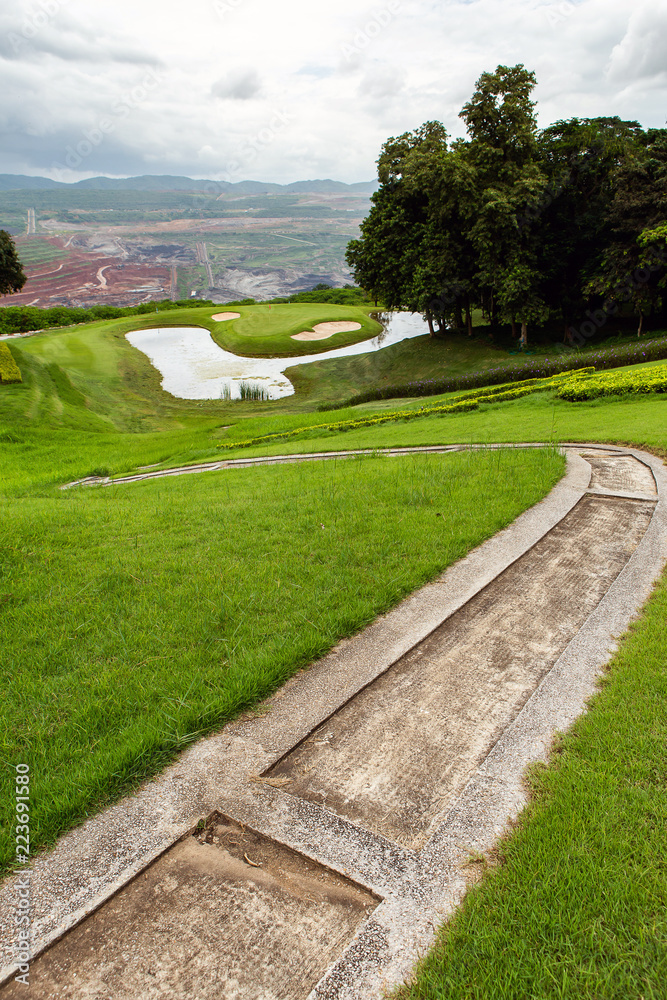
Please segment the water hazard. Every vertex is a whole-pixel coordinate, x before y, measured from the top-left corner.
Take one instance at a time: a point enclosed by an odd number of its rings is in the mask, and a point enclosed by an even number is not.
[[[186,399],[241,399],[241,385],[263,389],[266,398],[275,399],[294,394],[294,387],[285,374],[287,368],[317,361],[370,353],[407,339],[428,334],[428,327],[420,314],[394,313],[381,315],[383,330],[377,337],[353,345],[320,353],[286,358],[250,358],[236,355],[224,350],[217,345],[207,330],[195,327],[170,327],[131,332],[126,335],[130,343],[145,354],[162,375],[162,387],[173,396]]]

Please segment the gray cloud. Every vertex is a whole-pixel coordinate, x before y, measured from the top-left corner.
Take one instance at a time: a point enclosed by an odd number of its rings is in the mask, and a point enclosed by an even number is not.
[[[365,74],[359,85],[358,90],[359,95],[363,97],[369,97],[375,100],[381,100],[394,97],[404,88],[404,76],[403,72],[394,68],[383,66],[370,68]]]
[[[257,97],[261,90],[261,82],[257,71],[253,68],[240,68],[231,71],[224,77],[215,82],[210,90],[213,96],[220,99],[239,100],[244,101]]]
[[[52,15],[29,27],[43,0],[14,0],[15,12],[0,15],[0,172],[52,173],[54,163],[64,163],[70,149],[72,178],[99,173],[174,173],[214,177],[231,172],[259,180],[292,181],[315,175],[350,181],[371,179],[381,144],[390,135],[398,135],[430,119],[440,119],[454,137],[464,132],[458,113],[481,72],[520,61],[537,72],[540,123],[567,117],[618,114],[651,125],[663,125],[666,90],[663,52],[667,50],[667,16],[650,0],[554,0],[337,0],[336,4],[313,4],[311,0],[236,0],[222,16],[213,0],[193,0],[188,10],[150,0],[133,0],[131,7],[109,0],[44,0]],[[156,74],[146,87],[146,73]]]
[[[51,57],[69,63],[92,63],[96,65],[111,63],[157,66],[161,60],[150,52],[116,36],[113,30],[103,33],[96,32],[90,25],[78,23],[61,12],[59,17],[48,17],[38,6],[30,15],[22,16],[20,11],[9,14],[0,14],[0,57],[7,60],[38,61]]]
[[[653,6],[649,9],[641,9],[631,18],[625,37],[612,51],[608,74],[610,80],[621,83],[658,78],[667,79],[667,10]]]

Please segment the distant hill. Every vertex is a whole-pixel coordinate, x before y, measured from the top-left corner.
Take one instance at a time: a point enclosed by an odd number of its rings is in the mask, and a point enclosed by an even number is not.
[[[222,193],[247,195],[282,193],[347,194],[371,195],[379,186],[376,181],[347,184],[329,179],[300,181],[285,185],[268,182],[244,181],[233,183],[229,182],[164,175],[149,175],[126,178],[94,177],[71,183],[56,182],[48,178],[13,174],[0,174],[0,191],[19,190],[84,189],[90,190],[163,192],[176,191],[204,191],[214,187]]]

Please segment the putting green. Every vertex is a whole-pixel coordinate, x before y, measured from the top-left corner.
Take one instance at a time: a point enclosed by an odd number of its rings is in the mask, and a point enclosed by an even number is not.
[[[294,337],[323,324],[336,324],[338,330],[327,337],[329,346],[333,349],[351,345],[378,335],[382,329],[381,324],[369,314],[377,311],[370,307],[364,307],[318,303],[266,304],[236,307],[240,318],[228,320],[213,328],[212,335],[220,347],[238,355],[259,357],[274,356],[302,356],[308,353],[322,353],[319,344],[301,340],[295,342]],[[210,317],[214,319],[221,314],[217,312]]]

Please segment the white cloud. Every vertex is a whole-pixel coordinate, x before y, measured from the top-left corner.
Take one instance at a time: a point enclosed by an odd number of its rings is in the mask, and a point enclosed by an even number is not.
[[[43,0],[50,14],[39,27],[34,24],[40,1],[25,0],[10,14],[0,15],[0,171],[53,174],[53,163],[63,164],[69,148],[83,148],[103,120],[113,126],[74,169],[75,174],[185,173],[190,175],[288,181],[323,175],[350,182],[372,178],[381,143],[429,119],[441,119],[452,135],[464,134],[458,113],[482,71],[520,62],[537,72],[540,124],[566,117],[620,114],[653,126],[663,125],[666,83],[661,61],[667,39],[667,16],[645,0],[470,0],[336,0],[336,4],[314,4],[309,0],[191,0],[186,9],[153,0],[135,0],[130,7],[106,0]]]

